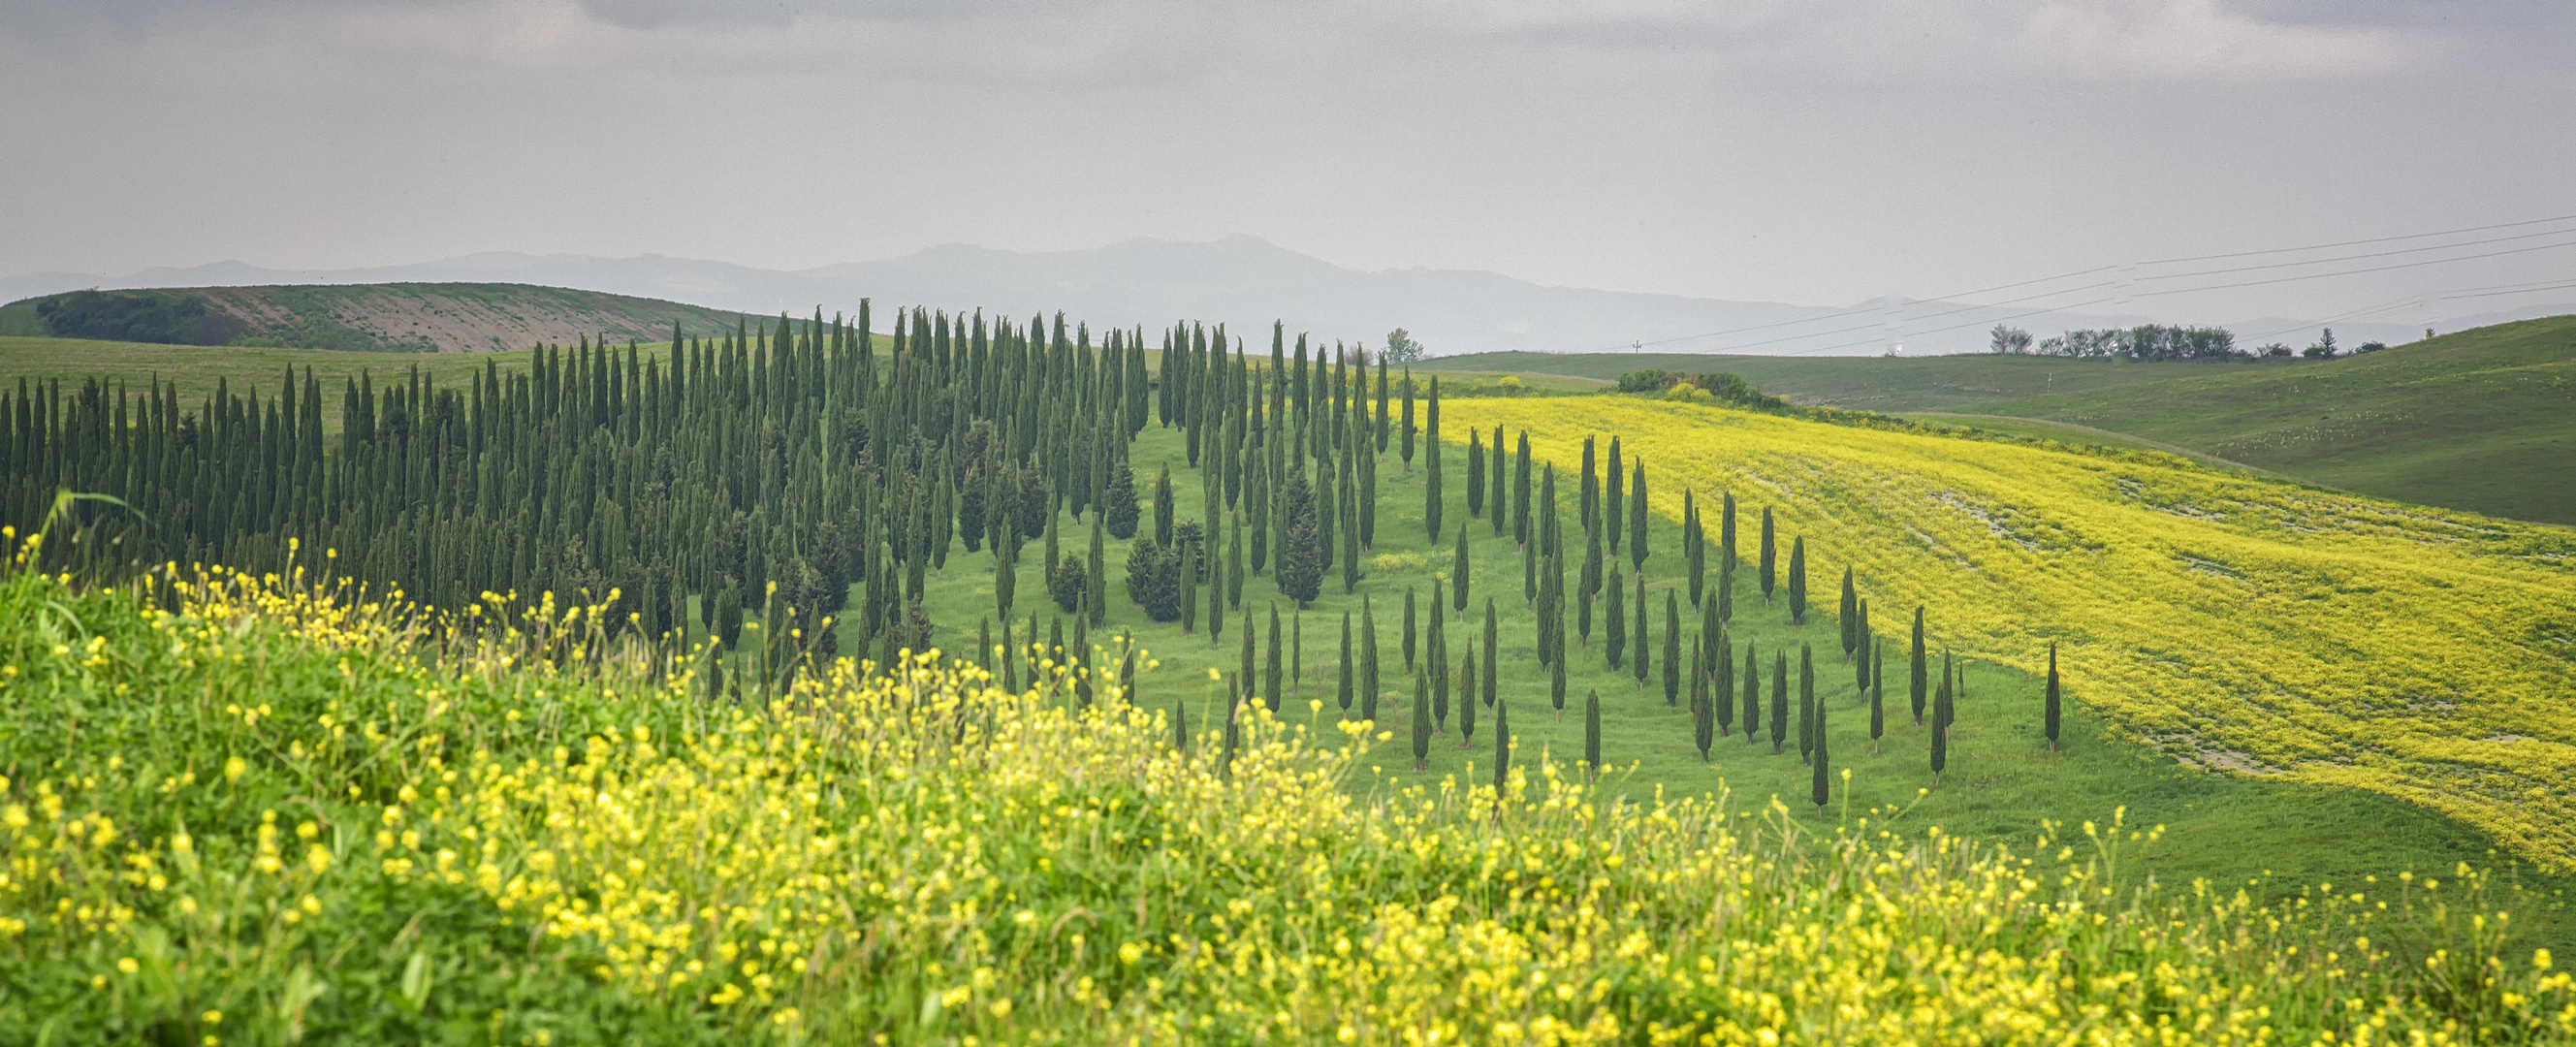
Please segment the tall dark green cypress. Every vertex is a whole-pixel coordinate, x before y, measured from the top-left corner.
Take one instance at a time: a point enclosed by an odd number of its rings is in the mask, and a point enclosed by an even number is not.
[[[1469,446],[1466,453],[1467,474],[1465,478],[1467,508],[1471,519],[1482,517],[1486,484],[1485,455],[1480,429],[1471,428]]]
[[[1857,620],[1852,627],[1854,646],[1851,659],[1855,667],[1856,688],[1865,690],[1870,686],[1872,664],[1869,654],[1874,642],[1870,624],[1868,602],[1866,598],[1858,598],[1853,617]]]
[[[1481,679],[1483,704],[1490,708],[1497,702],[1498,676],[1498,623],[1495,602],[1489,595],[1486,600],[1484,629],[1482,637],[1483,671]]]
[[[1743,691],[1742,720],[1746,728],[1748,745],[1756,743],[1762,717],[1762,706],[1760,692],[1760,670],[1755,642],[1748,638],[1743,670]]]
[[[1649,520],[1647,482],[1641,458],[1633,461],[1629,492],[1631,502],[1628,513],[1629,539],[1629,554],[1633,568],[1641,573],[1651,553],[1647,538]]]
[[[1355,670],[1352,637],[1352,624],[1349,611],[1345,609],[1342,613],[1338,665],[1337,700],[1339,708],[1346,714],[1352,707],[1355,683]]]
[[[1175,751],[1186,759],[1189,751],[1186,709],[1183,701],[1176,698],[1173,711],[1173,743]]]
[[[1510,759],[1510,731],[1508,726],[1507,709],[1504,704],[1498,702],[1494,707],[1495,719],[1493,734],[1494,739],[1493,784],[1496,796],[1496,812],[1498,819],[1506,797]]]
[[[1410,472],[1415,450],[1415,398],[1414,383],[1408,366],[1401,380],[1401,410],[1399,443],[1400,455],[1406,471]]]
[[[1693,608],[1701,606],[1704,596],[1706,536],[1703,522],[1695,504],[1695,492],[1685,488],[1685,508],[1682,538],[1682,550],[1688,597]]]
[[[1263,695],[1267,704],[1274,709],[1280,706],[1283,700],[1283,637],[1277,605],[1274,601],[1269,606],[1268,648],[1265,669]]]
[[[1776,531],[1771,509],[1766,506],[1763,511],[1760,541],[1758,582],[1767,607],[1776,588]]]
[[[1793,625],[1802,626],[1807,606],[1807,594],[1803,535],[1793,539],[1787,588],[1790,614]]]
[[[1430,736],[1433,732],[1428,684],[1426,675],[1420,668],[1415,671],[1415,685],[1410,731],[1410,739],[1416,771],[1426,770]]]
[[[1504,427],[1497,424],[1490,452],[1491,474],[1487,486],[1488,516],[1494,538],[1505,536],[1509,516],[1505,503],[1507,488],[1507,463],[1509,458],[1504,445]]]
[[[1842,580],[1841,601],[1838,612],[1838,618],[1844,657],[1848,661],[1852,660],[1858,644],[1859,611],[1853,571],[1848,565]]]
[[[1831,763],[1826,711],[1822,703],[1815,705],[1813,729],[1814,739],[1810,798],[1822,816],[1831,798]]]
[[[1249,700],[1256,696],[1255,632],[1254,623],[1248,620],[1241,632],[1240,661],[1236,678],[1229,697]],[[1275,676],[1273,684],[1275,690]]]
[[[1564,708],[1567,680],[1565,658],[1560,656],[1553,659],[1550,665],[1551,678],[1550,687],[1550,701],[1557,717],[1560,722]]]
[[[1450,578],[1453,612],[1461,622],[1468,604],[1471,572],[1468,545],[1468,527],[1462,522],[1454,549],[1452,569]]]
[[[1788,671],[1785,651],[1776,651],[1771,682],[1770,735],[1774,745],[1774,755],[1781,755],[1790,736]]]
[[[1695,645],[1692,649],[1690,675],[1690,698],[1689,711],[1692,717],[1693,744],[1706,763],[1715,735],[1715,704],[1710,700],[1708,675],[1703,661],[1706,649]]]
[[[1950,724],[1952,701],[1949,656],[1944,654],[1943,679],[1934,699],[1930,761],[1936,787],[1947,764],[1948,728]]]
[[[1095,625],[1105,625],[1107,580],[1105,565],[1104,524],[1095,516],[1091,531],[1087,557],[1085,602],[1089,620]]]
[[[1601,773],[1601,703],[1596,689],[1588,689],[1584,712],[1584,763],[1588,781],[1597,781]]]
[[[1374,623],[1372,602],[1364,596],[1361,623],[1361,657],[1362,719],[1375,721],[1379,697],[1382,689],[1377,633]]]
[[[1518,436],[1513,477],[1513,523],[1516,542],[1525,543],[1531,540],[1531,505],[1532,457],[1527,431],[1523,430]]]
[[[1401,620],[1402,626],[1400,647],[1406,672],[1412,671],[1415,666],[1418,652],[1418,624],[1415,587],[1411,584],[1407,584]]]
[[[1424,453],[1426,458],[1424,521],[1428,541],[1435,544],[1442,532],[1442,514],[1445,502],[1443,463],[1445,457],[1439,434],[1440,407],[1439,398],[1439,380],[1436,375],[1431,381],[1427,404]]]
[[[2057,644],[2052,640],[2049,650],[2048,670],[2044,694],[2044,734],[2051,752],[2055,752],[2060,735],[2061,719],[2061,685],[2058,667]]]
[[[1713,675],[1710,690],[1710,696],[1717,725],[1716,735],[1720,737],[1730,736],[1735,718],[1735,679],[1731,636],[1721,631],[1708,649],[1707,655]]]
[[[1923,607],[1918,606],[1913,622],[1911,637],[1911,665],[1909,695],[1912,713],[1916,727],[1923,726],[1928,687],[1928,670]]]
[[[1478,691],[1477,653],[1475,639],[1470,635],[1460,661],[1459,672],[1461,683],[1458,702],[1463,749],[1472,745],[1479,703],[1477,699]]]
[[[1815,737],[1818,715],[1811,644],[1801,642],[1798,672],[1799,712],[1799,744],[1802,761],[1811,759],[1816,742]]]
[[[1608,550],[1612,555],[1616,555],[1626,534],[1626,518],[1627,501],[1624,494],[1625,475],[1622,470],[1621,440],[1619,436],[1613,435],[1610,442],[1607,464],[1607,488],[1604,493],[1602,522]]]
[[[1168,548],[1173,545],[1175,533],[1175,502],[1171,480],[1170,463],[1166,461],[1161,464],[1153,495],[1154,521],[1154,538],[1157,545]]]
[[[1603,601],[1603,608],[1607,633],[1605,647],[1608,668],[1615,671],[1623,667],[1627,641],[1627,621],[1624,608],[1625,598],[1625,587],[1614,566],[1606,584]]]

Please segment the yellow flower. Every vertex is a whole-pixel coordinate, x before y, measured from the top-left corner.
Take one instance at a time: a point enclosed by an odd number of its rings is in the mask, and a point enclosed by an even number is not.
[[[137,961],[130,957],[119,958],[116,964],[117,969],[124,974],[133,975],[139,972],[139,965]]]

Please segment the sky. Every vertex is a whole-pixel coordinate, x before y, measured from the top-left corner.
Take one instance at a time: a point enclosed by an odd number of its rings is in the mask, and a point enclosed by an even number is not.
[[[1030,252],[1250,234],[1350,267],[1487,269],[1540,283],[1808,305],[1934,296],[2193,318],[2338,315],[2437,294],[2510,308],[2527,285],[2576,283],[2576,5],[2557,0],[1738,0],[1242,2],[887,0],[0,0],[0,273],[126,271],[234,259],[294,270],[390,265],[486,251],[696,257],[785,270],[888,257],[951,242]]]

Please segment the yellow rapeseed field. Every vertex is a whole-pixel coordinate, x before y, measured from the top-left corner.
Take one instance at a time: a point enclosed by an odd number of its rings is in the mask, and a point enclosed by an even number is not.
[[[2043,670],[2047,643],[2060,642],[2071,693],[2172,755],[2217,770],[2366,788],[2413,800],[2491,832],[2524,857],[2563,870],[2576,859],[2576,533],[2204,470],[2167,455],[2095,453],[1813,422],[1664,399],[1605,396],[1538,400],[1466,399],[1444,405],[1453,432],[1527,429],[1535,455],[1571,468],[1585,434],[1620,435],[1628,455],[1645,459],[1655,509],[1678,519],[1685,487],[1697,491],[1714,540],[1716,495],[1731,490],[1742,505],[1741,555],[1751,562],[1762,507],[1775,511],[1783,537],[1806,537],[1812,584],[1827,594],[1843,566],[1854,567],[1882,632],[1899,636],[1917,604],[1938,644],[2031,671]]]
[[[465,617],[424,622],[395,598],[319,600],[293,580],[167,572],[132,596],[23,573],[0,583],[0,741],[18,755],[0,786],[0,1042],[27,1041],[608,1043],[2114,1044],[2556,1042],[2576,1033],[2576,987],[2545,952],[2513,952],[2474,872],[2392,885],[2324,884],[2268,903],[2206,882],[2164,891],[2123,885],[2116,863],[2155,830],[2116,822],[1990,847],[1856,811],[1825,831],[1717,797],[1614,800],[1524,751],[1503,783],[1379,784],[1365,725],[1324,728],[1320,708],[1245,712],[1239,738],[1205,728],[1177,746],[1169,708],[1136,708],[1112,685],[1085,705],[1051,664],[1034,690],[1007,694],[979,670],[927,656],[881,674],[836,661],[766,703],[707,702],[686,667],[600,646],[594,611],[497,599]],[[1215,696],[1178,706],[1211,729]]]

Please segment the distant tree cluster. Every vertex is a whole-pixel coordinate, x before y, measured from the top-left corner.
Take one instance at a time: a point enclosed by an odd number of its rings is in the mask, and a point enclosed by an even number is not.
[[[1736,374],[1726,372],[1698,373],[1673,372],[1655,369],[1642,369],[1621,374],[1617,387],[1621,393],[1651,393],[1668,391],[1678,386],[1689,386],[1706,392],[1719,401],[1755,409],[1781,409],[1789,406],[1784,399],[1766,394]]]
[[[1992,332],[1989,349],[1997,354],[2054,356],[2081,359],[2115,359],[2151,362],[2252,360],[2253,354],[2237,348],[2233,333],[2223,328],[2147,324],[2123,329],[2077,329],[2034,342],[2029,332],[1999,324]]]

